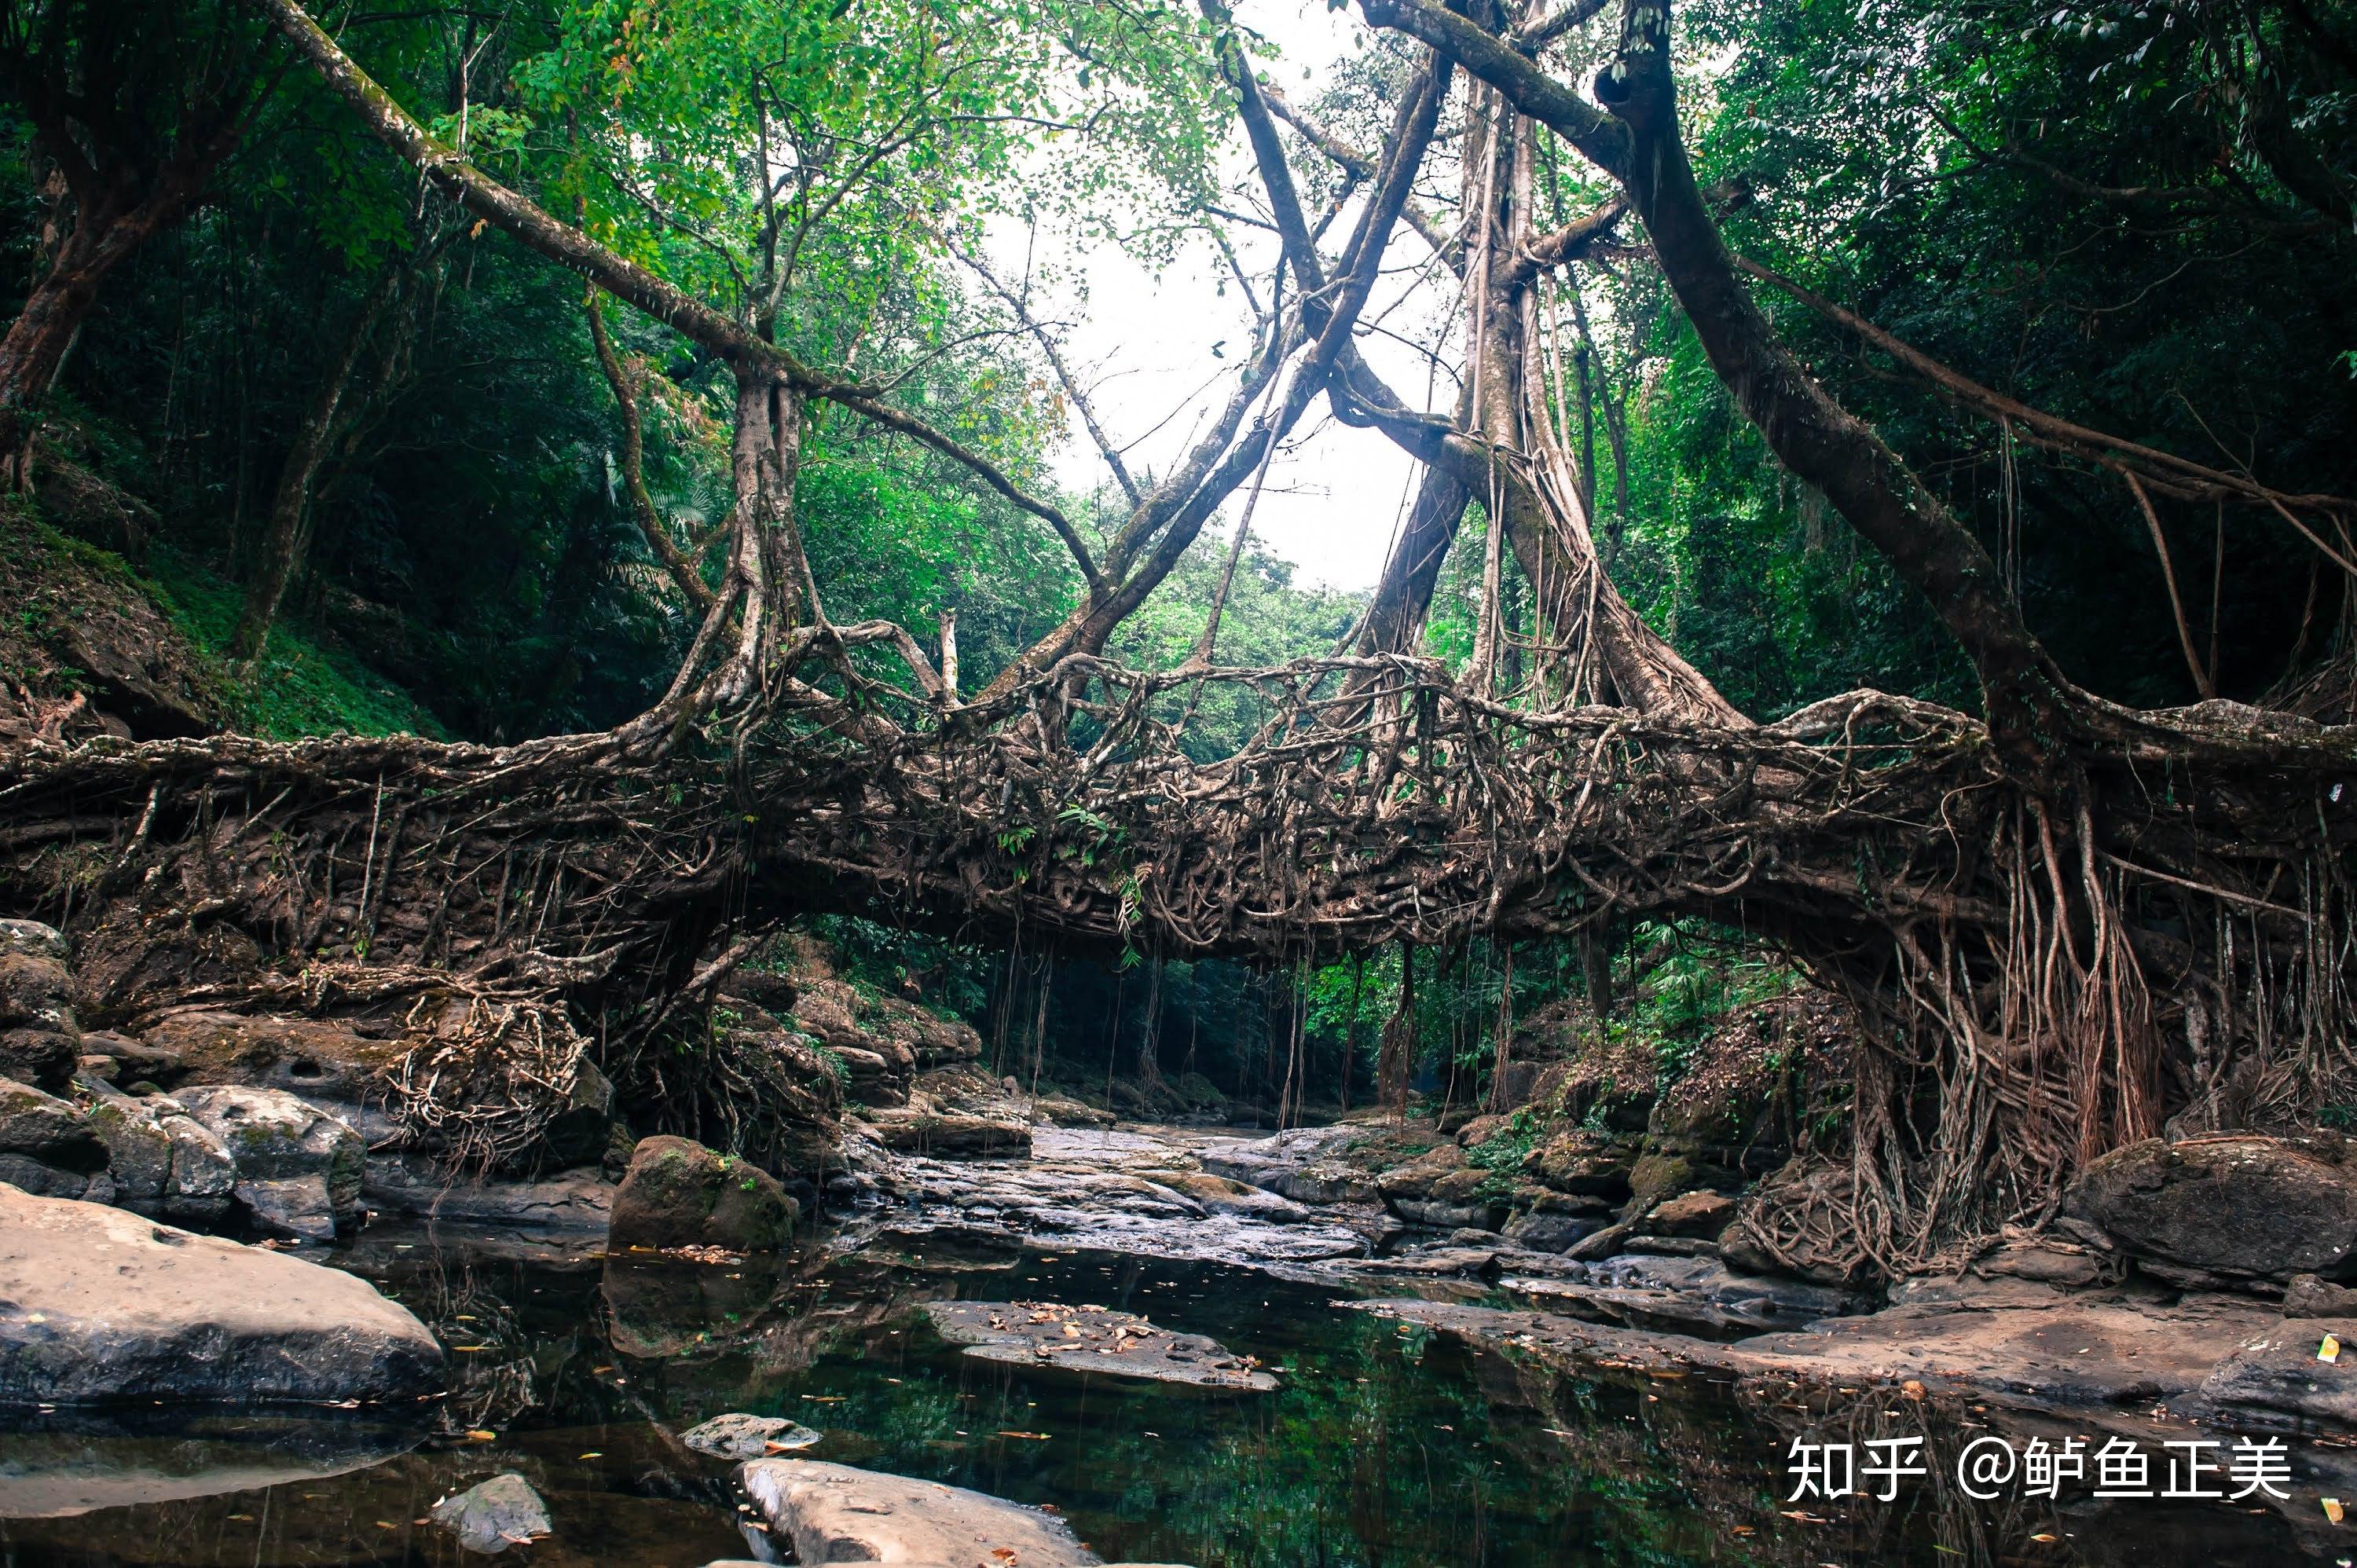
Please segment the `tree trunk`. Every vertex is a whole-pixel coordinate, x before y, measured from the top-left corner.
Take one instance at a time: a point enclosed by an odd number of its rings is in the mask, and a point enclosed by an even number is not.
[[[246,661],[260,656],[289,587],[307,557],[317,478],[333,447],[339,415],[369,341],[396,294],[401,263],[389,262],[357,309],[340,350],[314,392],[282,468],[262,547],[232,642],[232,657]]]

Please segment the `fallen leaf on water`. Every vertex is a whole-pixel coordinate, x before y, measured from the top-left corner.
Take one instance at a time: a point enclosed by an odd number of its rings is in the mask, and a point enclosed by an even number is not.
[[[2051,1532],[2039,1532],[2030,1536],[2029,1541],[2040,1543],[2051,1543],[2056,1541],[2059,1538]]]
[[[1780,1510],[1781,1516],[1801,1522],[1818,1524],[1830,1522],[1824,1519],[1802,1510]]]
[[[602,1451],[589,1451],[581,1454],[578,1457],[584,1460],[594,1459],[602,1457]]]
[[[2330,1523],[2338,1525],[2344,1521],[2344,1509],[2341,1500],[2333,1498],[2325,1498],[2320,1499],[2323,1511]]]
[[[1049,1439],[1049,1434],[1040,1433],[1015,1430],[1001,1430],[996,1435],[1010,1438],[1044,1441]]]
[[[494,1431],[479,1429],[466,1431],[465,1435],[468,1441],[480,1442],[489,1442],[497,1440],[498,1434]]]
[[[2323,1337],[2317,1353],[2317,1359],[2321,1362],[2330,1363],[2336,1362],[2341,1350],[2341,1344],[2335,1336],[2329,1333]]]

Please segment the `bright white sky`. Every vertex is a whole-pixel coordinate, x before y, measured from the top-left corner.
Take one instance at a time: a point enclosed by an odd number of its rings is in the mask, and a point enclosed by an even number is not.
[[[1054,258],[1086,278],[1086,312],[1074,311],[1070,298],[1040,301],[1071,322],[1064,349],[1115,444],[1137,443],[1126,457],[1134,471],[1165,471],[1193,441],[1198,426],[1232,379],[1199,392],[1214,372],[1234,367],[1250,349],[1249,315],[1232,285],[1220,297],[1225,267],[1200,242],[1158,278],[1111,245]],[[1409,459],[1378,432],[1343,427],[1329,420],[1322,396],[1273,463],[1252,525],[1256,541],[1299,567],[1297,581],[1351,590],[1370,587],[1378,579],[1415,468]],[[1237,17],[1280,45],[1282,56],[1263,68],[1298,102],[1323,90],[1332,63],[1356,46],[1359,31],[1351,13],[1331,11],[1324,0],[1242,0]],[[1411,403],[1425,398],[1426,372],[1417,358],[1379,339],[1361,340],[1368,359]],[[1071,439],[1054,456],[1059,478],[1082,490],[1108,481],[1103,461],[1075,417]],[[1016,230],[992,234],[994,263],[1009,283],[1020,273],[1027,236]],[[1428,301],[1397,312],[1384,325],[1421,336],[1432,318]],[[1256,282],[1275,257],[1272,240],[1258,252],[1238,244]],[[1223,510],[1220,532],[1232,528],[1243,507],[1242,489]],[[1395,239],[1394,254],[1405,263],[1418,242]],[[1437,402],[1450,402],[1454,389],[1443,386]],[[1379,291],[1369,315],[1389,303]],[[1223,342],[1224,360],[1211,351]]]

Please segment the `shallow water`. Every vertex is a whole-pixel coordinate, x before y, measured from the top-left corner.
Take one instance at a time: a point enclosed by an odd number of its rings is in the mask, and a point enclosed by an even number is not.
[[[374,1230],[340,1258],[417,1310],[455,1349],[457,1392],[407,1425],[372,1411],[198,1418],[164,1409],[105,1420],[63,1415],[0,1436],[0,1513],[48,1515],[0,1519],[0,1565],[480,1564],[423,1516],[438,1498],[502,1471],[521,1471],[547,1500],[556,1534],[500,1560],[542,1568],[694,1568],[715,1558],[782,1555],[746,1518],[727,1463],[690,1453],[671,1434],[729,1410],[789,1415],[827,1434],[809,1456],[922,1476],[1057,1509],[1107,1559],[1196,1563],[1200,1568],[1507,1568],[1643,1563],[2276,1563],[2337,1560],[2277,1513],[2166,1502],[1974,1509],[1933,1488],[1804,1520],[1784,1514],[1786,1430],[1730,1389],[1612,1369],[1572,1378],[1340,1307],[1340,1287],[1301,1284],[1225,1265],[889,1237],[847,1255],[814,1250],[769,1267],[702,1267],[566,1253],[449,1229]],[[1281,1371],[1274,1393],[1215,1393],[972,1360],[940,1341],[917,1307],[947,1296],[1098,1303],[1211,1337]]]

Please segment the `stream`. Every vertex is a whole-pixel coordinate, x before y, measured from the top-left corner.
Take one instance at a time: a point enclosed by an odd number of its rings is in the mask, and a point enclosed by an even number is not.
[[[1353,1288],[1330,1277],[922,1226],[894,1228],[870,1220],[779,1258],[694,1265],[451,1224],[377,1224],[332,1260],[375,1281],[431,1325],[453,1352],[453,1393],[414,1412],[49,1413],[0,1439],[1,1568],[127,1568],[132,1565],[456,1564],[480,1561],[425,1517],[436,1500],[500,1472],[521,1472],[547,1502],[554,1534],[503,1556],[535,1568],[694,1568],[716,1559],[784,1560],[735,1489],[732,1462],[691,1452],[675,1434],[724,1412],[786,1415],[824,1434],[806,1456],[931,1478],[1060,1511],[1106,1560],[1230,1568],[1551,1568],[1589,1564],[2308,1562],[2276,1513],[2155,1501],[2092,1513],[2087,1503],[1962,1520],[1936,1491],[1815,1514],[1785,1503],[1785,1434],[1711,1380],[1609,1369],[1578,1377],[1348,1308]],[[1272,1392],[1222,1392],[970,1359],[935,1335],[920,1305],[942,1298],[1094,1303],[1213,1338],[1278,1374]]]

